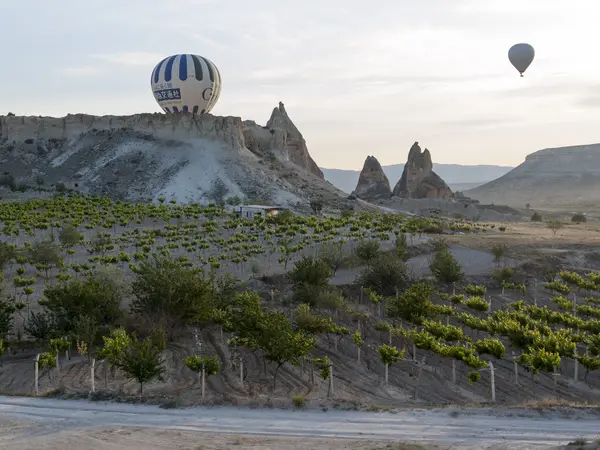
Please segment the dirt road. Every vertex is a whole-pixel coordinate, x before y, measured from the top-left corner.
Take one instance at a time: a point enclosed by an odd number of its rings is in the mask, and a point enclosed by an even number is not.
[[[172,434],[167,448],[212,448],[206,440],[207,433],[221,436],[234,435],[250,439],[288,438],[285,447],[276,445],[274,448],[307,448],[307,438],[316,438],[323,442],[345,438],[363,442],[411,442],[427,446],[438,444],[446,448],[528,448],[555,448],[581,437],[591,440],[598,439],[600,430],[598,415],[591,412],[540,412],[524,409],[448,409],[405,411],[394,413],[375,413],[348,411],[307,411],[244,409],[229,407],[210,407],[166,410],[153,406],[10,397],[0,397],[0,447],[15,449],[33,448],[34,442],[44,443],[41,448],[60,448],[66,441],[70,450],[116,448],[110,438],[147,430],[148,435]],[[194,447],[177,446],[177,435],[181,440],[194,434],[198,437]],[[126,448],[163,448],[157,439],[137,446],[128,444]],[[83,443],[82,439],[100,434],[105,438],[94,438],[93,443]],[[311,448],[337,448],[328,446],[315,446]],[[386,447],[349,447],[345,448],[382,448]],[[289,442],[297,442],[298,446],[290,446]],[[198,442],[205,442],[206,446],[199,446]],[[99,446],[103,442],[112,446]],[[256,448],[250,446],[236,448]]]

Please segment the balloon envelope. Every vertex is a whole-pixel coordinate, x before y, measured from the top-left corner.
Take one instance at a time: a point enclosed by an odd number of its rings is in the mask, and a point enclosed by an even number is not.
[[[157,64],[151,74],[151,87],[155,98],[161,108],[167,113],[190,112],[194,114],[204,114],[210,112],[218,100],[221,90],[221,78],[218,68],[209,60],[199,55],[187,54],[178,54],[167,57]]]
[[[535,51],[533,47],[529,44],[523,43],[513,45],[509,50],[508,55],[509,60],[513,66],[517,69],[522,76],[523,74],[532,62],[535,56]]]

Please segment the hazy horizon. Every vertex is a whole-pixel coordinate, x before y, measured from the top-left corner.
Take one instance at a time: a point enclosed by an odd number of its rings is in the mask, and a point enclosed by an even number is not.
[[[320,167],[360,170],[367,155],[375,155],[382,165],[403,164],[414,140],[431,150],[434,163],[451,164],[518,166],[528,154],[543,148],[600,142],[595,117],[600,111],[600,83],[596,78],[600,66],[591,50],[600,3],[581,0],[574,6],[558,0],[452,0],[381,0],[376,7],[354,0],[307,1],[283,4],[269,0],[250,5],[240,0],[179,0],[170,5],[154,0],[89,0],[85,2],[61,0],[60,7],[44,0],[0,3],[0,16],[8,19],[0,32],[5,44],[3,63],[11,69],[0,72],[1,114],[62,116],[71,113],[120,115],[161,111],[150,91],[149,78],[153,67],[166,55],[191,52],[206,56],[220,68],[224,89],[212,114],[238,116],[264,124],[279,101],[284,101],[288,113],[306,139],[309,151]],[[537,57],[522,79],[507,59],[508,47],[520,41],[534,45]]]

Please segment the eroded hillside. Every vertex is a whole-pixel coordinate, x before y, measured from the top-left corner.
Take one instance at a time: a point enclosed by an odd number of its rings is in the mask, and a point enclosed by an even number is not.
[[[317,197],[335,205],[346,196],[323,179],[323,175],[309,153],[304,139],[280,102],[265,127],[239,118],[207,115],[195,118],[190,115],[141,114],[121,117],[111,116],[69,115],[63,118],[0,116],[0,158],[5,188],[12,183],[25,187],[48,186],[59,183],[82,192],[135,201],[156,199],[160,197],[181,202],[197,201],[203,203],[237,197],[249,202],[272,203],[280,205],[302,205]]]

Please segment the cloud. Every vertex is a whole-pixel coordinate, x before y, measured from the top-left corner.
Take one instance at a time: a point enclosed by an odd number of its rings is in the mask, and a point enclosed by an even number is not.
[[[592,84],[588,81],[579,80],[574,77],[560,77],[561,79],[554,81],[550,80],[545,82],[538,82],[529,84],[523,87],[499,90],[496,94],[500,97],[505,98],[518,98],[545,99],[561,97],[584,98],[589,97],[590,92],[599,92],[598,86]]]
[[[66,67],[57,69],[57,73],[58,72],[64,75],[78,77],[93,76],[98,75],[102,73],[102,68],[95,66],[88,66],[70,67]]]
[[[592,85],[583,91],[575,103],[576,106],[595,109],[600,108],[600,84],[595,84],[597,85]]]
[[[445,126],[461,128],[485,128],[494,127],[494,128],[505,125],[515,124],[520,122],[520,118],[510,117],[480,117],[466,116],[466,117],[455,119],[438,122],[440,126]]]
[[[96,54],[91,55],[92,58],[102,60],[108,63],[129,66],[145,66],[154,65],[167,56],[162,54],[150,52],[116,52],[118,53]]]

